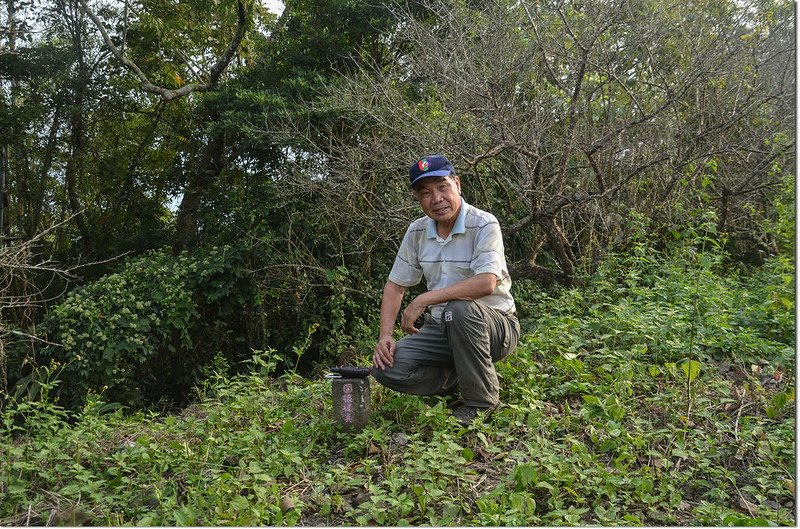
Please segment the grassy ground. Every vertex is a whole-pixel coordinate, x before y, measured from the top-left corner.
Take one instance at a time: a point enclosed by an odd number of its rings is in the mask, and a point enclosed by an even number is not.
[[[498,366],[503,403],[491,418],[460,428],[439,399],[399,395],[372,383],[373,419],[362,433],[345,435],[334,428],[328,382],[289,375],[273,379],[269,353],[256,354],[251,375],[235,377],[211,376],[192,405],[177,416],[146,412],[127,417],[96,399],[65,423],[66,413],[50,403],[22,403],[6,406],[0,453],[0,520],[3,524],[204,525],[795,525],[794,285],[792,264],[778,260],[752,275],[721,274],[716,263],[699,263],[697,267],[610,263],[588,287],[554,294],[520,294],[526,334],[516,353]]]

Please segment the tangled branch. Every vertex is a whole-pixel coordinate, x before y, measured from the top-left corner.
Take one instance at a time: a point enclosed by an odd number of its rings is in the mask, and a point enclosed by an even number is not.
[[[182,97],[194,92],[207,91],[215,87],[220,77],[231,61],[243,39],[247,28],[247,19],[245,7],[241,0],[237,0],[237,26],[236,33],[226,49],[220,56],[208,72],[208,81],[203,83],[189,83],[177,89],[170,89],[153,84],[137,64],[125,55],[124,51],[114,45],[105,26],[98,16],[89,7],[87,0],[80,0],[80,6],[93,22],[100,32],[104,41],[111,51],[115,58],[119,61],[138,77],[141,83],[142,90],[159,96],[166,101]]]

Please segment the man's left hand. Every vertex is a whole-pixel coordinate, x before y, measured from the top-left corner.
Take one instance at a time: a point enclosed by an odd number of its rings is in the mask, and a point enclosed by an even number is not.
[[[419,328],[416,328],[415,323],[425,310],[427,305],[418,302],[419,297],[417,297],[409,304],[403,312],[401,320],[401,328],[410,334],[415,334],[419,332]]]

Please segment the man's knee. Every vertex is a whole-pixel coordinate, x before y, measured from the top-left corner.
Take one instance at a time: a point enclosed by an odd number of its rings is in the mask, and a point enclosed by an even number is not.
[[[393,368],[387,366],[384,370],[377,367],[374,367],[371,374],[378,382],[385,386],[389,386],[395,378],[392,376]]]
[[[386,385],[387,376],[385,370],[385,369],[389,369],[388,367],[384,369],[380,368],[376,366],[372,368],[371,374],[377,381],[383,385]]]
[[[442,321],[446,324],[450,322],[461,322],[474,319],[476,316],[480,317],[480,309],[475,301],[461,300],[452,300],[446,304],[442,313]]]
[[[395,357],[395,361],[393,366],[388,366],[384,369],[377,368],[373,368],[372,372],[372,376],[381,384],[392,389],[398,390],[402,390],[408,387],[414,366]]]

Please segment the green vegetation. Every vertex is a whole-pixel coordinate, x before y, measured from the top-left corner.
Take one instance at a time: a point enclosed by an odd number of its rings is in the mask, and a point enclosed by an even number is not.
[[[312,378],[348,350],[371,349],[382,287],[408,223],[421,213],[406,185],[407,164],[428,152],[447,153],[461,176],[465,200],[495,215],[503,229],[509,272],[519,288],[529,279],[539,288],[582,284],[615,255],[602,274],[614,274],[648,253],[627,254],[648,239],[656,249],[690,237],[693,225],[727,252],[722,266],[760,265],[794,239],[795,95],[795,4],[789,1],[687,0],[540,1],[384,0],[284,0],[284,11],[272,14],[257,0],[174,0],[169,10],[154,0],[6,1],[0,12],[0,334],[0,408],[13,396],[38,392],[37,372],[56,358],[59,404],[76,412],[90,389],[131,409],[185,405],[203,369],[219,353],[235,375],[254,350],[276,350],[277,376],[290,371]],[[667,283],[650,295],[644,319],[658,324],[643,344],[658,363],[683,359],[659,306],[665,296],[676,303],[674,326],[699,349],[751,359],[774,355],[774,345],[752,344],[747,317],[763,327],[777,324],[756,314],[738,314],[734,330],[718,335],[706,331],[716,309]],[[619,308],[613,348],[633,343],[637,322],[627,322],[625,306]],[[604,292],[617,300],[629,294],[609,279]],[[210,252],[227,247],[222,262]]]
[[[728,268],[697,233],[661,253],[642,241],[624,256],[609,258],[586,287],[546,293],[521,284],[519,297],[526,313],[524,341],[509,361],[499,364],[503,404],[491,418],[460,429],[440,399],[403,396],[373,384],[373,421],[360,435],[344,435],[333,428],[329,383],[287,373],[276,377],[277,355],[272,351],[255,351],[247,373],[230,377],[220,355],[197,390],[195,402],[176,416],[144,411],[127,416],[92,393],[80,412],[67,412],[47,398],[57,386],[42,374],[41,400],[18,400],[4,408],[0,481],[0,522],[5,524],[274,525],[665,525],[795,525],[793,264],[787,256],[775,256],[755,272]]]
[[[129,262],[119,271],[73,291],[46,316],[42,327],[55,342],[64,345],[45,348],[41,353],[46,357],[53,357],[61,364],[60,377],[64,387],[59,390],[62,403],[80,404],[87,391],[104,391],[107,399],[129,405],[141,405],[143,399],[157,400],[159,389],[172,386],[174,396],[190,388],[195,381],[194,367],[204,365],[212,359],[199,354],[209,349],[196,349],[193,342],[214,340],[214,334],[230,338],[224,328],[205,329],[219,314],[201,314],[201,312],[233,312],[245,304],[236,283],[244,273],[236,266],[240,261],[235,250],[228,246],[209,250],[205,254],[172,256],[168,251],[154,251]]]
[[[0,524],[27,524],[602,525],[790,525],[795,523],[795,425],[795,4],[787,0],[483,1],[285,0],[282,13],[270,13],[256,0],[155,0],[6,1],[0,12],[0,459]],[[524,335],[517,353],[499,366],[503,404],[491,418],[464,429],[448,418],[445,402],[399,395],[373,385],[374,420],[364,432],[350,437],[335,431],[328,384],[319,376],[328,365],[367,362],[376,334],[381,290],[408,222],[421,214],[404,178],[409,162],[433,151],[447,154],[457,169],[466,201],[493,213],[500,223]]]

